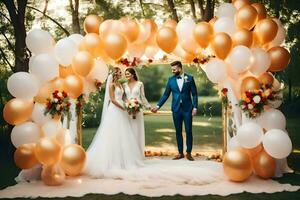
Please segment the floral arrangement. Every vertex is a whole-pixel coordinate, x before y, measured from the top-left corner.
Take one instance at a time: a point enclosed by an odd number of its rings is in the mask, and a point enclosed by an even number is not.
[[[210,59],[216,57],[213,55],[210,55],[200,58],[197,57],[193,59],[193,63],[198,64],[203,64],[207,63]]]
[[[227,95],[228,93],[228,89],[227,88],[223,88],[220,93],[221,93],[221,96],[222,102],[225,106],[226,105],[228,104],[228,99]]]
[[[272,90],[272,85],[262,85],[260,89],[257,90],[247,91],[242,94],[242,98],[239,103],[240,108],[241,106],[242,111],[246,113],[247,117],[251,118],[255,118],[259,116],[264,110],[264,107],[268,105],[270,102],[281,98],[276,94],[280,91],[276,91]]]
[[[122,64],[126,66],[127,67],[134,67],[138,66],[141,62],[142,61],[138,58],[136,57],[135,56],[131,62],[130,60],[126,58],[122,58],[117,62],[120,64]]]
[[[54,119],[54,116],[68,115],[70,110],[70,108],[71,102],[70,104],[70,99],[65,91],[60,92],[57,90],[55,90],[52,94],[51,98],[47,100],[46,108],[44,114],[50,114]]]
[[[136,115],[140,110],[142,108],[142,104],[139,102],[137,98],[132,98],[125,102],[126,109],[128,113],[128,114],[132,116],[132,119],[136,119]]]

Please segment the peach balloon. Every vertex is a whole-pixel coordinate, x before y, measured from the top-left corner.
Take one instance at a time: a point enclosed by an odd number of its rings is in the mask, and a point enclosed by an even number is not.
[[[245,148],[246,151],[250,157],[251,158],[252,158],[262,151],[263,149],[263,148],[262,144],[259,144],[259,145],[253,148],[249,149],[247,149]]]
[[[65,174],[63,170],[60,165],[56,164],[57,165],[44,166],[41,174],[41,178],[45,185],[52,186],[57,186],[62,185],[65,179]]]
[[[199,22],[195,27],[193,32],[194,36],[194,37],[197,42],[202,48],[206,48],[209,44],[211,39],[212,39],[213,35],[214,34],[213,29],[210,23],[204,22]]]
[[[232,42],[231,37],[227,34],[223,32],[222,32],[215,34],[216,35],[212,38],[211,45],[212,49],[216,56],[221,59],[225,59],[228,55],[232,48]]]
[[[139,36],[140,31],[138,23],[134,20],[132,19],[124,18],[120,20],[123,24],[122,29],[121,27],[121,32],[125,35],[129,43],[131,43],[137,40]]]
[[[175,20],[171,19],[168,19],[164,22],[163,27],[168,27],[175,30],[177,25],[177,22]]]
[[[216,16],[212,18],[209,22],[209,24],[213,27],[215,22],[216,22],[218,18]]]
[[[268,70],[274,72],[282,71],[283,70],[286,68],[290,61],[291,57],[290,58],[290,54],[285,48],[278,46],[276,47],[274,47],[268,50],[268,52],[271,58],[271,65]]]
[[[231,2],[233,3],[233,5],[238,9],[239,9],[244,6],[247,5],[251,4],[250,3],[250,1],[248,0],[235,0]]]
[[[75,176],[79,175],[82,171],[85,165],[86,158],[86,154],[84,149],[80,146],[76,144],[73,144],[66,146],[63,151],[61,163],[60,163],[66,174],[70,176]]]
[[[93,66],[93,62],[94,63],[92,55],[89,52],[85,51],[79,51],[74,57],[72,61],[72,67],[74,71],[75,72],[79,75],[83,76],[87,76],[91,70]]]
[[[259,21],[266,18],[267,16],[267,14],[266,9],[264,5],[260,3],[254,3],[250,5],[255,8],[258,14],[258,21]]]
[[[90,53],[94,58],[96,58],[103,55],[104,51],[103,50],[103,45],[101,41],[101,39],[98,34],[94,33],[90,33],[86,34],[81,44],[80,45],[80,50],[82,51],[86,51]]]
[[[48,82],[44,84],[40,87],[38,94],[34,97],[34,101],[40,103],[46,103],[47,101],[47,99],[49,99],[51,95],[52,91],[52,86],[50,82]]]
[[[53,165],[57,163],[61,160],[62,152],[62,148],[61,146],[56,139],[52,138],[48,138],[44,137],[45,138],[41,138],[39,142],[36,144],[35,153],[37,160],[41,163],[45,165]]]
[[[247,91],[257,90],[260,89],[260,85],[259,80],[254,77],[250,76],[248,77],[247,77],[242,80],[241,87],[241,92],[242,94]]]
[[[75,75],[70,75],[65,78],[65,87],[66,91],[69,95],[71,98],[75,99],[81,95],[83,91],[83,82],[81,78],[79,76]]]
[[[259,80],[261,84],[268,85],[273,85],[274,79],[274,77],[272,76],[273,75],[267,72],[264,73],[258,77],[258,81]]]
[[[232,39],[233,43],[233,46],[243,45],[248,47],[250,48],[252,46],[253,42],[253,36],[252,32],[246,29],[241,29],[237,30],[234,34]]]
[[[146,48],[144,43],[131,43],[133,44],[129,44],[128,47],[128,52],[131,57],[141,58],[145,52],[145,48]]]
[[[126,52],[127,48],[127,42],[125,38],[121,34],[115,33],[111,33],[105,37],[104,40],[104,47],[105,51],[109,57],[115,60],[117,60],[122,57],[122,55]]]
[[[254,32],[254,34],[255,38],[260,45],[263,45],[273,40],[277,34],[278,28],[278,24],[277,26],[276,22],[271,19],[263,19],[259,21],[255,27]]]
[[[99,28],[99,36],[102,37],[106,37],[108,34],[113,33],[121,33],[121,31],[123,24],[122,22],[118,20],[114,20],[110,19],[111,20],[106,20],[102,22]]]
[[[225,174],[228,176],[231,181],[241,182],[246,180],[252,173],[252,167],[251,160],[249,156],[244,150],[240,149],[235,149],[226,153],[223,159],[223,166]]]
[[[62,78],[64,78],[68,76],[69,75],[73,75],[74,73],[73,68],[70,66],[67,67],[61,66],[59,68],[59,76]]]
[[[31,117],[33,109],[33,101],[28,99],[23,99],[13,98],[5,104],[3,111],[3,117],[6,122],[12,125],[17,125],[21,124],[25,122]]]
[[[63,78],[58,77],[53,80],[51,81],[50,82],[52,88],[51,92],[54,92],[56,90],[61,91],[65,91],[65,82]]]
[[[168,27],[162,27],[157,33],[156,37],[156,41],[158,45],[161,49],[167,53],[171,53],[176,47],[178,40],[177,34],[176,34],[175,30]]]
[[[195,57],[194,55],[187,52],[182,48],[180,44],[179,43],[173,52],[174,54],[175,55],[179,57],[183,60],[189,63],[190,62],[192,62]]]
[[[253,167],[256,175],[260,177],[260,178],[267,179],[271,178],[274,176],[276,168],[276,162],[274,158],[269,155],[264,151],[261,151],[254,157],[253,162]]]
[[[36,144],[32,143],[30,144],[24,144],[18,147],[14,153],[14,159],[15,163],[19,168],[24,169],[29,169],[39,163],[34,153],[35,145]]]
[[[87,33],[94,33],[99,34],[99,29],[101,22],[102,24],[103,19],[102,17],[95,15],[91,14],[93,15],[88,15],[85,19],[83,23],[84,31]]]
[[[250,30],[254,27],[256,23],[258,18],[258,14],[255,8],[250,5],[246,5],[242,7],[237,11],[235,18],[236,16],[236,25],[241,28],[246,28],[244,29]]]

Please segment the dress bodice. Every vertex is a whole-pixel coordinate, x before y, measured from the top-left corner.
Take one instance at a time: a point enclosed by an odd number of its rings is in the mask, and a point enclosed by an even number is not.
[[[115,87],[114,94],[115,94],[115,98],[118,102],[122,102],[123,101],[122,98],[123,100],[123,95],[124,93],[123,88],[117,87]]]
[[[144,91],[143,83],[139,81],[137,81],[134,86],[133,86],[131,90],[128,84],[129,83],[125,83],[124,85],[124,89],[126,96],[127,99],[135,98],[139,100],[138,101],[142,103],[145,107],[150,108],[151,106],[147,100],[145,96]]]

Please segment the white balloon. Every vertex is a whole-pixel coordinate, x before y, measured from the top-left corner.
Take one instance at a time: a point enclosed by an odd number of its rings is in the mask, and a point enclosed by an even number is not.
[[[106,64],[100,59],[95,59],[94,62],[94,66],[90,73],[88,74],[87,78],[91,80],[97,80],[103,83],[104,83],[108,75],[109,71],[109,70]]]
[[[237,45],[239,46],[234,47],[228,57],[228,62],[235,73],[242,73],[248,70],[249,67],[251,63],[252,55],[252,54],[249,48],[245,46],[241,45]]]
[[[46,53],[48,53],[52,51],[54,43],[55,43],[51,35],[46,31],[39,29],[34,29],[30,31],[27,34],[25,42],[26,42],[26,45],[31,52],[35,54]]]
[[[151,33],[151,24],[146,22],[147,21],[142,21],[144,22],[139,22],[139,24],[140,32],[138,37],[136,41],[136,43],[142,43],[144,42],[150,37]]]
[[[227,76],[226,67],[226,63],[222,60],[218,59],[214,58],[216,59],[211,59],[207,64],[205,70],[205,71],[207,75],[208,79],[214,83],[219,83],[223,81],[224,81]]]
[[[262,127],[267,130],[275,129],[279,129],[284,130],[286,127],[286,119],[282,112],[276,109],[271,108],[271,109],[266,110],[261,116],[259,119],[259,123],[261,126]]]
[[[85,94],[86,97],[88,98],[90,94],[90,93],[95,92],[97,88],[96,87],[94,83],[94,82],[86,80],[88,79],[83,79],[84,84],[83,91],[82,93]]]
[[[45,109],[46,109],[45,104],[37,103],[37,101],[34,105],[32,114],[31,119],[36,123],[40,125],[42,125],[51,119],[51,116],[49,115],[50,114],[44,115]]]
[[[237,141],[237,136],[233,136],[229,141],[228,143],[227,150],[229,151],[233,150],[237,148],[240,148],[241,146],[238,140]]]
[[[145,53],[146,57],[150,59],[154,59],[155,55],[158,53],[159,49],[157,46],[153,45],[148,45],[147,47],[146,45]]]
[[[61,121],[57,120],[56,120],[50,119],[52,120],[47,121],[42,127],[43,132],[45,137],[52,138],[50,137],[55,137],[63,127]]]
[[[214,24],[214,31],[215,33],[224,32],[231,36],[235,33],[236,29],[235,25],[234,20],[228,17],[223,17],[218,19],[217,19],[215,23]]]
[[[275,98],[279,98],[272,101],[269,101],[269,105],[270,104],[272,108],[279,108],[281,105],[283,101],[283,93],[282,91],[275,95]]]
[[[239,143],[242,147],[247,148],[253,148],[257,146],[261,143],[263,135],[263,131],[261,127],[257,124],[252,122],[248,122],[239,127],[237,131],[237,135],[236,136]]]
[[[176,28],[176,30],[179,40],[182,39],[186,38],[190,38],[192,36],[194,28],[196,25],[193,19],[183,18],[185,19],[180,20],[177,25]]]
[[[39,82],[37,78],[33,75],[26,72],[18,72],[13,74],[8,78],[7,85],[8,90],[12,95],[13,96],[17,98],[24,98],[28,99],[32,98],[37,95],[37,94],[39,90]]]
[[[31,143],[37,143],[40,138],[40,134],[41,130],[40,130],[39,126],[32,122],[26,122],[19,125],[17,125],[12,129],[11,136],[11,140],[13,144],[16,148],[24,144]]]
[[[79,47],[84,38],[81,34],[71,34],[68,38],[73,41],[76,45],[78,47]]]
[[[273,129],[266,132],[266,133],[263,138],[263,146],[266,152],[271,156],[277,159],[281,159],[286,157],[291,153],[292,149],[292,143],[288,135],[283,130],[277,129]]]
[[[229,3],[224,3],[220,5],[217,11],[216,15],[218,18],[227,17],[234,19],[235,13],[236,15],[237,10],[234,6],[233,4]]]
[[[44,82],[49,81],[59,76],[59,65],[55,59],[51,54],[40,54],[36,56],[35,56],[32,61],[30,67],[29,65],[30,71],[30,72],[36,76],[41,82]]]
[[[271,59],[269,54],[264,50],[260,48],[251,48],[253,57],[251,65],[250,70],[254,75],[259,76],[268,70],[268,69],[271,64]]]
[[[69,66],[72,62],[73,57],[74,57],[78,50],[78,48],[74,42],[71,39],[65,38],[58,41],[55,46],[54,51],[55,56],[59,64],[63,65],[64,66]]]

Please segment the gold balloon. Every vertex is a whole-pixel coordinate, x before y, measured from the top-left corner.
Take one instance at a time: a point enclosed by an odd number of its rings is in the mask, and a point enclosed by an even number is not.
[[[175,30],[177,25],[177,22],[176,21],[172,19],[169,19],[165,21],[163,25],[163,27],[168,27]]]
[[[261,45],[263,45],[271,41],[275,38],[276,35],[278,30],[278,26],[275,21],[274,21],[271,19],[263,19],[259,21],[255,27],[254,32],[255,40]]]
[[[123,22],[124,26],[122,26],[122,32],[126,37],[128,41],[129,42],[131,43],[137,40],[139,35],[140,31],[138,23],[134,20],[132,19],[124,18],[119,21]]]
[[[231,37],[227,34],[223,32],[215,34],[213,38],[212,37],[211,45],[212,49],[217,57],[221,59],[225,59],[231,50],[232,46],[232,42]]]
[[[248,29],[246,30],[251,30],[255,25],[257,21],[258,17],[258,14],[255,8],[249,5],[246,5],[241,8],[240,8],[236,14],[236,23],[238,27]]]
[[[266,9],[264,5],[260,3],[254,3],[250,5],[255,8],[258,14],[258,21],[259,21],[266,18],[267,16],[267,14]]]
[[[233,46],[242,45],[246,46],[250,48],[252,46],[253,42],[253,36],[252,32],[246,29],[240,29],[236,31],[233,36],[232,40],[233,42]]]
[[[267,72],[264,73],[258,77],[258,81],[259,80],[261,84],[268,85],[273,85],[274,79],[274,77],[272,76],[273,75]]]
[[[213,27],[215,22],[216,22],[218,18],[216,16],[212,18],[209,22],[209,24]]]
[[[35,147],[35,144],[33,143],[29,144],[24,144],[18,147],[14,153],[14,159],[15,163],[19,168],[24,169],[29,169],[39,163],[37,159],[36,158],[34,151]]]
[[[176,32],[172,29],[168,27],[163,27],[157,32],[156,39],[157,43],[160,48],[167,53],[171,53],[176,47],[178,40],[178,38]]]
[[[63,78],[58,77],[53,80],[51,81],[50,82],[52,88],[51,92],[54,92],[56,90],[61,91],[65,91],[65,82]]]
[[[250,76],[248,77],[247,77],[242,80],[241,87],[241,92],[242,94],[247,91],[257,90],[260,89],[260,85],[259,80],[254,77]]]
[[[33,109],[33,102],[32,100],[24,99],[13,98],[5,104],[3,111],[3,117],[6,122],[12,125],[18,125],[27,121],[31,116]]]
[[[86,154],[84,149],[80,146],[76,144],[73,144],[66,146],[63,151],[61,163],[60,163],[66,174],[70,176],[75,176],[79,175],[82,171],[85,165],[86,158]]]
[[[246,180],[252,173],[252,166],[251,161],[249,156],[244,150],[240,149],[236,149],[228,152],[224,155],[223,162],[223,166],[225,174],[228,176],[231,181],[241,182]]]
[[[210,23],[204,22],[199,22],[195,27],[193,31],[194,37],[197,42],[202,48],[206,48],[209,44],[211,39],[212,39],[214,32],[212,27]]]
[[[258,176],[261,178],[266,179],[273,177],[275,173],[276,167],[276,163],[274,158],[273,158],[264,151],[262,151],[256,155],[253,160],[253,167],[256,174]]]
[[[233,5],[238,9],[239,9],[244,6],[247,5],[248,5],[250,4],[249,0],[236,0],[232,1]]]
[[[37,144],[35,149],[35,153],[37,160],[41,163],[45,165],[53,165],[57,163],[61,160],[62,150],[62,148],[60,144],[53,138],[41,138],[39,142]]]
[[[127,42],[125,38],[121,34],[115,33],[109,33],[104,39],[104,47],[105,51],[109,57],[115,60],[119,60],[126,51],[127,47]]]
[[[83,40],[81,44],[80,45],[80,50],[82,51],[86,51],[90,53],[94,58],[101,56],[104,52],[103,47],[102,41],[101,43],[101,39],[98,34],[93,33],[89,33],[85,35]]]
[[[72,67],[74,71],[75,72],[79,75],[83,76],[87,76],[93,67],[94,63],[92,55],[89,52],[85,51],[79,51],[74,57],[72,61]]]
[[[49,186],[55,186],[62,185],[65,179],[65,174],[63,170],[60,165],[56,164],[57,165],[44,166],[41,174],[41,178],[44,183],[45,184]]]
[[[249,149],[247,149],[245,148],[246,151],[250,157],[251,158],[252,158],[257,155],[257,154],[263,150],[263,148],[262,144],[259,144],[259,145],[253,148]]]
[[[85,19],[83,24],[84,30],[87,33],[94,33],[99,34],[99,29],[101,22],[102,24],[103,19],[102,17],[95,15],[88,15]]]
[[[65,78],[65,85],[66,91],[69,95],[71,98],[75,99],[81,95],[83,91],[83,82],[81,78],[79,76],[75,75],[70,75]]]
[[[59,77],[64,78],[68,76],[69,75],[73,75],[74,73],[73,68],[70,66],[66,67],[62,66],[59,66]]]
[[[268,70],[272,72],[276,72],[281,71],[285,69],[289,63],[291,58],[290,59],[290,54],[285,48],[278,46],[276,47],[274,47],[268,50],[268,52],[271,58],[271,64]]]

